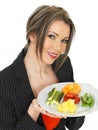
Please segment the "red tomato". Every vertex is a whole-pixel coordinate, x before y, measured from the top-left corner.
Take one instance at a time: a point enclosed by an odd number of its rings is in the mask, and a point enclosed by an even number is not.
[[[77,94],[71,93],[70,92],[66,94],[67,97],[73,99],[77,96]]]
[[[75,104],[79,103],[80,101],[80,97],[78,96],[77,95],[74,99]]]
[[[68,100],[68,96],[67,98],[66,94],[63,98],[63,102]]]

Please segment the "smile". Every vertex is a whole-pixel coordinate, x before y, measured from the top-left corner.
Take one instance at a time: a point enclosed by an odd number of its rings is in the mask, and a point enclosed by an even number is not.
[[[48,52],[48,54],[52,59],[56,59],[58,54],[50,52]]]

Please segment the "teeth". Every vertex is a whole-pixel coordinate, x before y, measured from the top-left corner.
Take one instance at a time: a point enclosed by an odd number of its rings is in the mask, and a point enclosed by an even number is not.
[[[57,54],[51,53],[49,51],[49,54],[53,56],[57,56]]]

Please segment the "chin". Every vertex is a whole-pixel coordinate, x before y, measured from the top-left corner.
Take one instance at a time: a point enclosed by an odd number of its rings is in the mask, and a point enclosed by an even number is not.
[[[48,65],[52,65],[55,61],[55,60],[51,62],[48,62]]]
[[[42,59],[44,59],[43,62],[48,65],[52,65],[55,61],[57,58],[56,59],[52,59],[48,57],[46,58],[46,57]]]

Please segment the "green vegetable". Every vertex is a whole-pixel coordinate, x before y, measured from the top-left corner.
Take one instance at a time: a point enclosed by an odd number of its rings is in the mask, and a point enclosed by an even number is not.
[[[56,88],[53,88],[48,94],[48,100],[50,100],[51,101],[54,96],[56,92]]]
[[[64,94],[62,92],[58,91],[57,90],[54,96],[52,101],[50,102],[53,104],[58,104],[63,96]]]
[[[91,94],[85,93],[82,97],[81,95],[81,99],[82,103],[81,106],[86,107],[92,107],[93,106],[95,102],[94,98]]]
[[[53,104],[58,104],[63,96],[64,94],[61,92],[56,90],[56,88],[53,88],[48,94],[48,99],[47,97],[46,103],[50,105]]]
[[[89,94],[85,93],[82,99],[83,102],[87,102],[88,99],[88,95]]]

